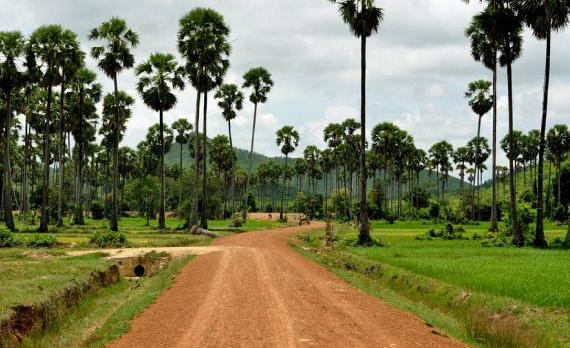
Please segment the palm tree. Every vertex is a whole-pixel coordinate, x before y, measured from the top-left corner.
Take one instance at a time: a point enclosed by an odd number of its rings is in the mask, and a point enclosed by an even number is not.
[[[225,84],[218,89],[214,97],[219,100],[218,105],[222,110],[222,115],[227,122],[228,126],[229,144],[233,152],[233,145],[231,127],[231,121],[237,117],[237,111],[242,110],[244,97],[243,94],[235,84]],[[234,176],[231,176],[230,193],[233,202],[235,186]],[[234,212],[234,207],[232,203],[232,215]],[[236,164],[233,162],[232,167]]]
[[[4,97],[6,115],[4,127],[4,149],[3,147],[4,181],[3,191],[4,193],[4,218],[6,226],[11,232],[16,230],[12,210],[12,179],[11,174],[12,170],[10,157],[11,153],[12,131],[11,127],[13,114],[12,103],[13,94],[23,85],[24,77],[18,66],[25,53],[25,40],[23,34],[17,31],[0,32],[0,71],[0,84]]]
[[[76,208],[74,213],[73,224],[84,225],[83,205],[84,201],[83,192],[84,181],[83,176],[84,170],[85,146],[89,138],[87,135],[89,126],[88,123],[90,119],[97,118],[95,104],[99,102],[101,98],[102,88],[100,84],[96,83],[96,74],[88,69],[82,68],[77,71],[70,84],[71,93],[70,98],[71,109],[75,115],[73,122],[73,133],[76,145],[78,145],[77,164]]]
[[[119,73],[126,69],[132,68],[135,63],[131,49],[136,47],[139,42],[138,34],[127,27],[125,20],[113,16],[109,21],[103,23],[97,28],[92,29],[89,35],[89,40],[99,40],[104,42],[104,46],[96,46],[91,49],[91,54],[94,59],[98,61],[98,66],[108,77],[112,79],[114,84],[115,106],[115,118],[112,126],[113,132],[113,174],[111,224],[110,229],[113,231],[118,231],[118,205],[117,201],[118,181],[118,151],[120,139],[119,125],[120,119],[119,93],[117,79]]]
[[[475,114],[478,115],[478,120],[477,137],[480,137],[481,123],[483,116],[489,112],[494,105],[494,95],[490,95],[490,90],[492,83],[488,81],[482,80],[477,80],[479,81],[474,81],[469,84],[465,96],[468,100],[468,104],[472,109]]]
[[[340,164],[338,147],[342,144],[344,132],[342,125],[335,123],[330,123],[324,130],[324,140],[332,150],[333,162],[335,168],[335,172],[336,190],[338,195],[340,189],[339,186],[339,162]],[[339,214],[338,213],[337,200],[334,200],[335,208],[335,215]]]
[[[286,174],[288,169],[288,155],[294,152],[299,142],[299,133],[291,126],[284,126],[276,132],[276,140],[277,146],[281,146],[281,152],[285,157],[285,174]],[[280,219],[284,221],[284,192],[287,185],[287,179],[285,175],[283,177],[283,188],[281,194],[281,200]]]
[[[180,19],[178,38],[178,48],[181,55],[186,60],[185,69],[186,74],[197,91],[195,122],[195,138],[198,139],[200,102],[201,94],[204,93],[204,115],[203,130],[204,142],[207,140],[207,92],[222,84],[223,78],[229,67],[228,57],[231,51],[231,46],[228,40],[230,29],[226,24],[222,15],[212,9],[204,8],[195,8]],[[207,147],[204,143],[204,159],[202,185],[202,199],[205,203],[206,187],[206,165]],[[195,162],[195,175],[194,202],[198,202],[199,191],[198,184],[200,169],[199,162]],[[206,204],[203,204],[201,212],[201,224],[203,228],[207,228],[207,219]],[[191,222],[195,226],[198,222],[198,204],[194,204]]]
[[[380,23],[383,19],[383,12],[381,8],[375,6],[374,0],[330,0],[334,3],[338,3],[339,8],[339,12],[344,22],[349,25],[351,32],[361,40],[361,118],[360,122],[361,128],[360,151],[360,188],[359,231],[359,244],[364,245],[371,243],[370,228],[368,221],[366,197],[367,193],[366,185],[367,183],[365,150],[366,146],[366,48],[367,38],[378,31]]]
[[[560,170],[562,161],[564,157],[570,150],[570,133],[567,125],[559,124],[550,129],[548,132],[546,140],[547,140],[547,147],[550,153],[553,155],[554,159],[557,176],[557,188],[556,205],[561,204],[561,174]]]
[[[496,86],[496,69],[497,63],[507,67],[509,118],[509,132],[513,131],[513,109],[512,86],[512,64],[522,53],[522,24],[520,19],[508,3],[497,3],[493,1],[484,11],[474,17],[470,27],[465,31],[471,40],[472,54],[475,59],[482,62],[486,67],[493,69],[494,81],[493,85]],[[514,235],[518,237],[518,224],[516,216],[516,197],[515,188],[511,187],[511,216],[513,223]],[[494,116],[493,149],[496,153],[496,87],[494,87]],[[496,230],[496,209],[494,206],[493,211],[495,226],[491,225],[491,229]],[[511,186],[514,185],[514,170],[511,170]],[[496,159],[493,168],[493,177],[496,173]],[[522,241],[516,240],[517,245],[521,245]],[[494,185],[495,198],[496,200],[496,185]],[[501,55],[497,59],[497,54],[500,50]],[[514,168],[513,163],[509,165]]]
[[[184,118],[181,118],[172,123],[172,130],[176,131],[175,142],[180,145],[179,162],[180,170],[179,183],[179,195],[178,204],[182,203],[182,186],[180,182],[183,172],[183,145],[188,144],[190,137],[190,133],[193,128],[192,124],[188,122],[188,120]]]
[[[546,144],[546,126],[548,106],[549,88],[550,77],[551,37],[552,32],[562,31],[568,24],[570,15],[570,0],[527,0],[519,2],[521,5],[519,9],[521,14],[524,18],[527,25],[532,29],[535,36],[540,40],[546,40],[546,48],[545,71],[543,96],[538,163],[537,202],[537,217],[535,238],[533,244],[538,247],[545,247],[547,244],[544,233],[544,189],[543,184],[544,180],[543,169]]]
[[[58,58],[61,51],[64,50],[64,29],[58,25],[47,25],[40,27],[34,31],[30,37],[28,47],[29,65],[30,69],[35,71],[40,77],[40,84],[47,88],[47,100],[46,105],[43,135],[43,173],[42,196],[40,225],[37,231],[44,232],[48,232],[49,214],[48,210],[49,196],[50,154],[50,128],[52,120],[52,109],[53,87],[60,84],[61,77],[58,68]]]
[[[164,124],[163,113],[171,109],[175,106],[177,100],[176,96],[172,93],[172,89],[184,89],[184,83],[181,76],[182,72],[172,54],[153,53],[149,59],[136,67],[136,73],[139,78],[137,89],[145,104],[159,113],[159,131],[160,153],[159,161],[160,191],[160,199],[158,228],[162,229],[166,228],[165,219],[165,186],[164,163],[164,153],[165,149],[164,140]]]
[[[243,75],[243,80],[244,78],[243,88],[251,88],[250,100],[254,105],[254,114],[251,141],[248,164],[248,178],[251,172],[254,143],[256,124],[258,104],[267,102],[267,96],[274,84],[271,78],[271,74],[263,67],[257,67],[251,69]],[[244,218],[247,218],[247,204],[244,204]],[[246,183],[246,190],[245,194],[247,201],[249,178]]]
[[[77,40],[77,35],[69,30],[65,30],[62,34],[62,48],[59,53],[57,58],[60,71],[60,110],[58,136],[58,164],[59,162],[58,194],[57,227],[63,227],[63,205],[65,161],[64,150],[65,141],[64,134],[65,122],[67,113],[65,100],[66,90],[68,85],[71,81],[76,73],[84,64],[84,58],[85,54],[81,51],[79,42]]]
[[[316,186],[316,181],[320,173],[319,160],[321,153],[317,147],[313,145],[310,145],[305,148],[304,153],[304,158],[306,165],[307,171],[307,175],[312,181],[309,186],[312,186],[311,211],[311,218],[315,217]]]

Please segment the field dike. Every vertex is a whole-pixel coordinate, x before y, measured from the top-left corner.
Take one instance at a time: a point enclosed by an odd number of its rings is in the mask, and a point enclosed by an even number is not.
[[[462,336],[476,346],[489,347],[511,347],[515,348],[536,347],[570,347],[570,332],[563,333],[570,327],[570,313],[564,310],[554,310],[530,307],[526,304],[512,299],[471,292],[451,284],[388,265],[373,262],[365,258],[334,249],[326,249],[315,247],[314,237],[303,235],[298,237],[306,243],[291,245],[301,253],[315,260],[352,284],[372,294],[379,294],[373,289],[386,288],[409,301],[438,311],[456,320],[462,327]]]
[[[18,346],[24,337],[44,329],[57,318],[63,315],[66,311],[80,303],[82,299],[103,287],[107,287],[118,282],[120,277],[119,266],[115,265],[111,265],[105,271],[94,271],[84,281],[78,282],[51,296],[45,301],[41,303],[33,305],[20,305],[12,308],[13,313],[8,318],[4,319],[0,322],[0,347],[11,347]]]

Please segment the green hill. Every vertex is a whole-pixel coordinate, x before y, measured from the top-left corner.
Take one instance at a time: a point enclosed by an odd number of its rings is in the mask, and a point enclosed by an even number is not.
[[[437,180],[435,171],[430,176],[426,170],[420,174],[420,184],[425,187],[429,188],[434,195],[437,191]],[[255,171],[261,163],[270,161],[274,161],[280,164],[284,164],[285,159],[282,157],[270,157],[262,154],[254,153],[253,155],[252,170]],[[168,165],[174,165],[179,163],[180,157],[180,146],[175,143],[165,157],[165,163]],[[248,164],[249,151],[237,148],[237,166],[247,170]],[[447,192],[452,193],[458,191],[460,186],[460,179],[450,176],[449,178]],[[182,151],[183,164],[186,169],[191,166],[193,162],[187,146],[183,146]],[[324,183],[319,183],[317,190],[323,190]],[[372,179],[370,179],[367,187],[372,187]],[[293,179],[291,183],[292,187],[297,182]],[[293,163],[296,158],[292,158],[289,163]]]

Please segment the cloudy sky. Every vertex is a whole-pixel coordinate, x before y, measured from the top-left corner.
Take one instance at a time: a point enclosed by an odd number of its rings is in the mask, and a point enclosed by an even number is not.
[[[141,44],[134,50],[138,63],[154,52],[176,52],[176,36],[179,18],[195,6],[209,6],[221,12],[232,29],[233,52],[227,82],[242,84],[241,75],[251,67],[264,65],[273,75],[275,85],[268,102],[260,107],[259,124],[256,138],[255,151],[276,156],[279,152],[274,142],[275,131],[286,123],[295,126],[301,133],[301,148],[309,144],[324,146],[322,130],[329,123],[358,117],[359,101],[359,41],[352,36],[339,18],[335,7],[328,0],[160,0],[80,0],[0,0],[1,15],[0,30],[18,29],[29,35],[40,24],[59,23],[77,33],[87,53],[93,44],[86,39],[88,31],[113,15],[123,17],[140,36]],[[472,60],[464,30],[473,15],[482,8],[475,0],[470,6],[458,0],[377,0],[378,5],[384,8],[385,18],[379,34],[370,39],[368,46],[368,125],[392,121],[412,134],[418,146],[426,149],[437,141],[446,140],[458,147],[476,134],[476,118],[469,109],[463,96],[467,84],[472,80],[491,77],[491,73]],[[524,56],[514,65],[515,127],[526,131],[539,127],[544,64],[544,42],[537,42],[527,30],[525,34]],[[570,112],[570,31],[553,36],[553,54],[549,126],[558,123],[568,123]],[[125,140],[127,145],[134,146],[144,137],[147,128],[157,121],[157,114],[145,107],[138,97],[135,88],[136,78],[132,70],[119,75],[119,87],[138,98]],[[248,103],[233,125],[234,143],[241,148],[247,148],[251,130],[253,107]],[[195,91],[188,89],[178,94],[178,106],[166,115],[167,123],[183,116],[193,120]],[[499,80],[499,137],[507,130],[506,76],[502,71]],[[212,99],[208,122],[209,134],[226,134],[226,125]],[[491,137],[491,115],[483,120],[483,136]],[[113,83],[98,71],[105,91],[111,91]],[[88,64],[93,70],[97,70],[91,59]]]

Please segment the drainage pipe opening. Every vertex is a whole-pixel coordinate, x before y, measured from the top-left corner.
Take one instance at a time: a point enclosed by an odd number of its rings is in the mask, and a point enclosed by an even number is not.
[[[145,273],[145,270],[144,266],[139,264],[134,268],[134,272],[135,276],[139,277],[143,277]]]

